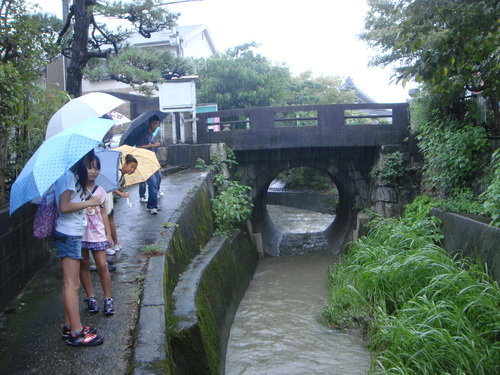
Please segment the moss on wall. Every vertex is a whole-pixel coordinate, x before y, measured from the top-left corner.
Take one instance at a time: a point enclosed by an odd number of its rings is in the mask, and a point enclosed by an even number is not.
[[[222,237],[214,238],[198,257],[193,261],[196,265],[188,269],[186,273],[200,274],[196,282],[190,282],[197,285],[194,298],[189,295],[185,297],[194,299],[195,311],[189,311],[183,310],[177,313],[184,314],[178,317],[183,324],[179,324],[175,328],[176,333],[171,336],[171,343],[176,370],[175,374],[222,374],[225,362],[225,354],[229,332],[236,310],[252,277],[258,261],[258,256],[255,248],[248,233],[239,233],[230,238]],[[177,293],[177,298],[182,298],[182,293]]]

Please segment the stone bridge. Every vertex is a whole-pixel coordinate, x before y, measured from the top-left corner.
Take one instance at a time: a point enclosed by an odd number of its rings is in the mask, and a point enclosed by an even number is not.
[[[353,232],[357,227],[358,213],[365,208],[374,208],[383,215],[398,215],[403,203],[413,195],[411,183],[403,178],[395,183],[387,184],[369,176],[374,166],[383,162],[384,155],[397,151],[402,152],[404,162],[409,163],[412,159],[412,144],[409,131],[409,109],[406,103],[383,104],[371,103],[367,104],[350,104],[273,107],[233,110],[198,114],[193,137],[195,143],[211,144],[224,143],[235,152],[239,170],[243,176],[243,182],[253,188],[252,197],[255,206],[252,219],[254,233],[261,237],[264,251],[270,255],[281,255],[283,243],[287,242],[285,235],[274,224],[267,213],[266,204],[269,185],[280,172],[297,167],[310,167],[318,169],[331,177],[338,189],[340,201],[334,222],[324,233],[318,234],[315,243],[322,242],[328,251],[339,252],[345,244],[353,239]]]

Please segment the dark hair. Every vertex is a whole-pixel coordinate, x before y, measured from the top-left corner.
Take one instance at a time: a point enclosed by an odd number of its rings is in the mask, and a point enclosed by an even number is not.
[[[138,162],[136,158],[131,154],[127,154],[125,157],[125,164],[134,163],[138,164]]]
[[[150,117],[149,119],[149,123],[150,125],[153,121],[157,121],[160,122],[159,119],[159,117],[155,115],[154,115]]]
[[[75,166],[75,172],[77,176],[79,185],[84,191],[88,181],[87,167],[91,167],[94,163],[99,171],[101,168],[100,159],[94,154],[94,150],[92,150],[88,153],[77,162]]]

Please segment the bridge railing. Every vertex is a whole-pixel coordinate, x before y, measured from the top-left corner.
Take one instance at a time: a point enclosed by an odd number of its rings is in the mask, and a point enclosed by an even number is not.
[[[230,110],[197,114],[197,143],[214,143],[223,142],[235,150],[243,150],[294,147],[370,146],[402,142],[408,135],[409,116],[407,103],[371,103],[367,104],[342,104],[295,106],[267,107],[247,109]]]

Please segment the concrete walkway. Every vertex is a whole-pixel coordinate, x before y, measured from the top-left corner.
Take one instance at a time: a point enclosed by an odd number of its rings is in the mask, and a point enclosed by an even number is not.
[[[160,336],[147,340],[154,327],[161,333],[165,328],[160,326],[164,320],[160,309],[148,310],[148,326],[138,325],[137,340],[133,338],[138,318],[141,313],[140,292],[143,281],[161,294],[161,275],[157,274],[148,277],[148,270],[159,271],[158,260],[150,262],[141,253],[147,245],[161,242],[163,224],[168,223],[174,212],[180,209],[188,191],[200,185],[206,174],[195,170],[185,170],[164,176],[161,187],[166,196],[158,200],[162,208],[158,215],[150,215],[139,201],[138,186],[127,189],[131,194],[132,209],[128,207],[124,198],[115,203],[115,218],[118,234],[123,250],[110,258],[118,268],[112,272],[112,293],[115,301],[116,315],[107,317],[102,314],[88,314],[82,301],[80,307],[82,324],[96,326],[105,339],[104,345],[93,347],[69,347],[61,337],[61,325],[63,321],[63,312],[61,300],[61,286],[62,274],[59,260],[55,258],[38,273],[16,300],[11,303],[0,317],[0,374],[38,374],[62,375],[79,374],[117,374],[148,373],[143,362],[135,369],[134,356],[136,340],[140,349],[135,355],[137,361],[144,361],[140,353],[158,353]],[[97,272],[92,272],[93,289],[101,306],[103,295]],[[85,298],[81,289],[81,301]]]

